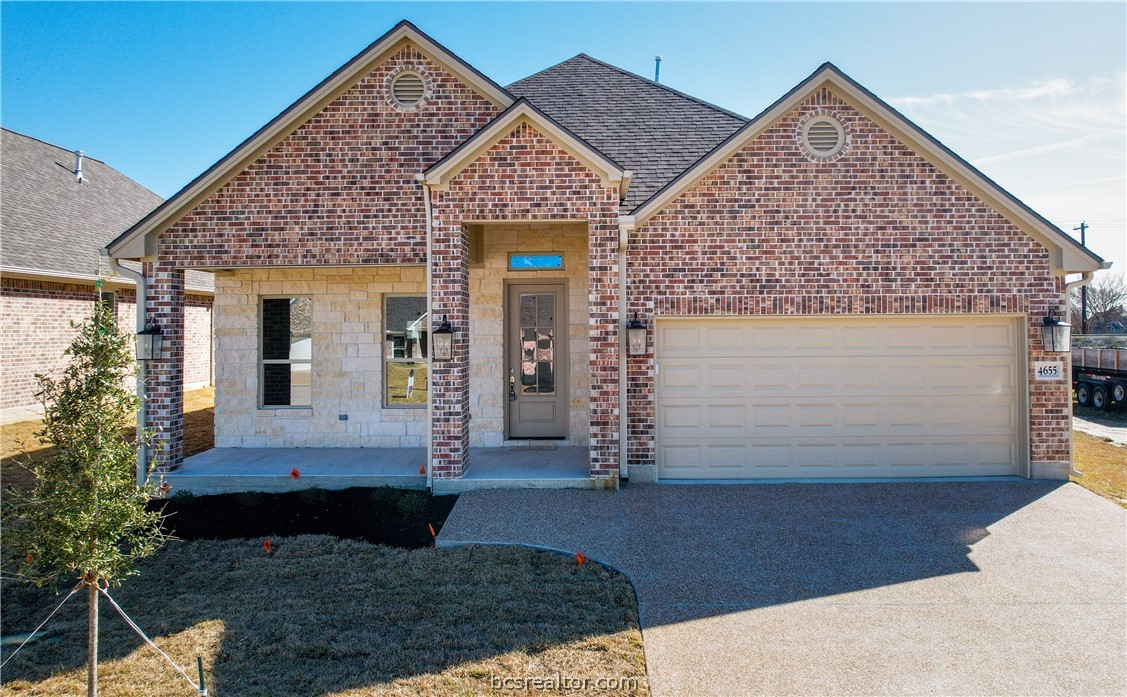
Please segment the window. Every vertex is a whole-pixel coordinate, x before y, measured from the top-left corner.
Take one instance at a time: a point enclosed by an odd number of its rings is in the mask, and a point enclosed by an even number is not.
[[[113,291],[100,291],[99,294],[98,301],[108,306],[112,315],[116,318],[116,293]]]
[[[261,400],[262,408],[291,407],[311,407],[312,385],[311,361],[312,357],[312,299],[307,297],[290,298],[263,298],[261,302],[261,368],[260,372]]]
[[[528,270],[563,269],[563,259],[562,254],[510,254],[509,259],[509,266],[510,270]]]
[[[427,304],[425,296],[385,296],[384,315],[384,390],[386,407],[420,407],[426,405],[429,386],[426,360],[429,352],[429,342],[427,322]]]

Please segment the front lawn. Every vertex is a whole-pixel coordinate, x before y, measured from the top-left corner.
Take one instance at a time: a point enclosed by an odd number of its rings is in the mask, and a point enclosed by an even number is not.
[[[1127,508],[1127,447],[1117,446],[1102,438],[1074,430],[1074,456],[1075,468],[1085,475],[1079,478],[1073,477],[1071,480]]]
[[[4,487],[11,486],[20,491],[31,486],[32,480],[30,473],[18,464],[17,458],[34,462],[41,461],[52,455],[52,448],[40,444],[35,434],[43,427],[41,421],[31,420],[0,426],[0,482]],[[214,448],[214,387],[209,387],[184,393],[184,445],[185,457]]]
[[[316,535],[272,539],[273,554],[264,552],[261,540],[170,542],[118,591],[111,591],[130,615],[182,666],[194,666],[196,654],[203,657],[210,694],[219,696],[420,694],[449,695],[493,693],[491,677],[524,678],[627,679],[627,688],[610,694],[649,694],[633,589],[622,575],[590,562],[578,566],[575,558],[520,548],[483,547],[405,550]],[[18,695],[82,694],[85,682],[85,600],[76,595],[48,626],[55,643],[42,641],[27,648],[4,669],[4,693]],[[103,601],[101,686],[105,695],[169,697],[196,693],[133,634]],[[30,631],[59,600],[55,594],[5,583],[2,625],[4,635]]]

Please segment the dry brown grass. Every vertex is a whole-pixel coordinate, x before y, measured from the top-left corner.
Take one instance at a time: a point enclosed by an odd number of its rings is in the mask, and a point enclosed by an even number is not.
[[[1085,475],[1071,480],[1113,501],[1122,506],[1127,507],[1127,447],[1117,446],[1102,438],[1074,430],[1074,467]]]
[[[187,667],[202,655],[212,695],[327,695],[355,697],[374,694],[451,695],[492,693],[491,676],[531,678],[561,675],[579,679],[630,678],[634,686],[611,694],[648,695],[642,644],[632,588],[623,576],[591,562],[578,567],[574,558],[519,548],[480,547],[407,551],[318,535],[274,539],[274,554],[266,555],[259,540],[212,542],[172,542],[113,595],[178,663]],[[59,642],[30,644],[4,671],[4,694],[33,695],[81,694],[85,677],[85,604],[77,595],[48,626]],[[179,677],[134,636],[103,602],[102,694],[127,696],[194,694]],[[3,590],[3,633],[29,631],[58,600],[56,596],[24,587],[8,587]]]
[[[388,362],[386,366],[387,383],[389,391],[388,396],[389,403],[397,405],[425,405],[427,401],[427,365],[423,363],[410,363]],[[407,394],[408,377],[412,369],[415,373],[415,387],[409,398]]]
[[[40,444],[36,433],[43,426],[39,420],[32,420],[0,426],[0,486],[11,486],[18,490],[26,490],[32,483],[31,474],[17,461],[39,462],[51,456],[53,448]],[[184,393],[184,439],[185,457],[213,448],[214,443],[214,388],[210,387]]]

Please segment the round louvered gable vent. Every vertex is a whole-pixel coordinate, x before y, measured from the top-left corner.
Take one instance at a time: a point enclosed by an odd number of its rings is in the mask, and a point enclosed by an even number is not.
[[[391,86],[392,97],[397,104],[404,107],[413,107],[423,100],[425,92],[425,84],[421,76],[415,73],[405,72],[395,77]]]
[[[803,138],[805,147],[810,154],[816,157],[829,157],[839,152],[845,143],[845,135],[844,130],[840,123],[834,119],[827,117],[818,117],[808,122],[803,130]]]

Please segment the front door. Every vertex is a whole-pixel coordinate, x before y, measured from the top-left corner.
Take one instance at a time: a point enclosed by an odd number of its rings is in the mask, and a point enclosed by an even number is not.
[[[569,411],[567,365],[568,326],[566,316],[567,298],[564,283],[513,283],[508,286],[506,305],[506,356],[505,383],[508,439],[546,439],[567,437]]]

